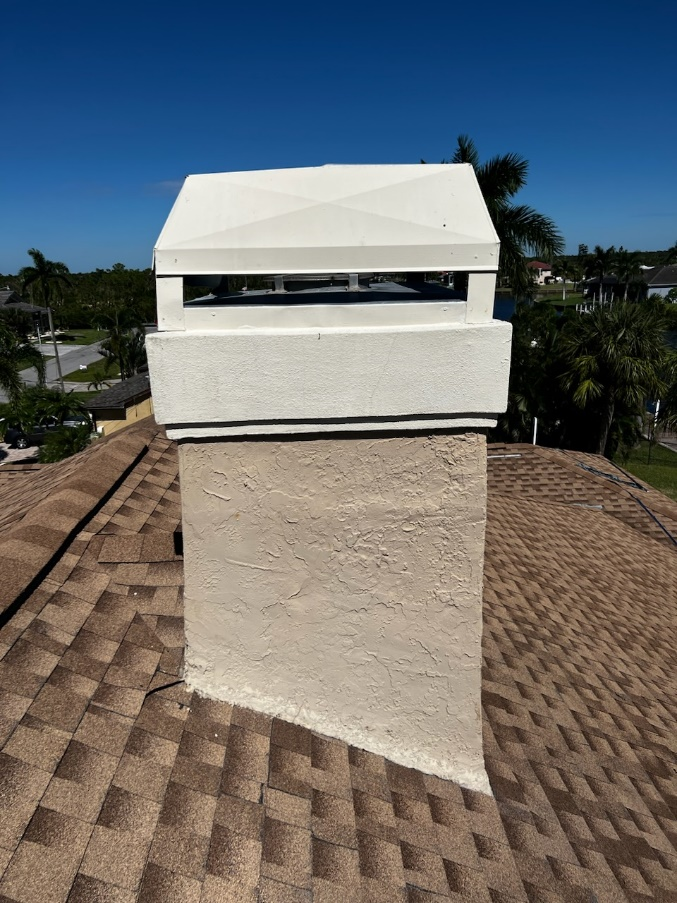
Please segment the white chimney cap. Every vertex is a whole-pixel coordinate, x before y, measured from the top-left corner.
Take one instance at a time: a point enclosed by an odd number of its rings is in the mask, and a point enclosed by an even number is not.
[[[154,263],[157,276],[220,274],[301,274],[430,271],[439,270],[495,272],[498,266],[499,242],[471,165],[466,164],[420,165],[355,165],[207,174],[187,177],[155,247]]]

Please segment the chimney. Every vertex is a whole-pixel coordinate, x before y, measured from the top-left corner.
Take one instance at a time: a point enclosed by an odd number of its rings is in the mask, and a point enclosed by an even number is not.
[[[482,581],[486,499],[486,432],[506,406],[511,327],[492,318],[499,243],[470,165],[392,166],[342,166],[188,176],[155,248],[159,331],[147,339],[156,417],[179,444],[185,567],[186,683],[202,694],[286,719],[413,767],[490,793],[482,756],[481,683]],[[468,272],[467,297],[424,279],[434,271]],[[184,301],[185,284],[214,289],[195,301]],[[232,276],[248,276],[249,292],[235,290]]]

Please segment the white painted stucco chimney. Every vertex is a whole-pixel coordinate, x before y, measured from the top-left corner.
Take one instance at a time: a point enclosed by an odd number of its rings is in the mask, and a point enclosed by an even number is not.
[[[159,332],[147,338],[156,417],[179,442],[185,561],[186,681],[199,692],[291,720],[408,765],[489,792],[482,754],[481,698],[481,602],[486,496],[486,430],[506,407],[511,327],[492,319],[499,244],[471,166],[465,165],[341,166],[192,176],[186,180],[155,249]],[[423,283],[419,273],[448,270],[469,273],[467,298]],[[268,292],[227,292],[224,276],[272,276]],[[218,286],[214,294],[185,304],[184,281]],[[408,273],[403,285],[375,278],[382,273]]]

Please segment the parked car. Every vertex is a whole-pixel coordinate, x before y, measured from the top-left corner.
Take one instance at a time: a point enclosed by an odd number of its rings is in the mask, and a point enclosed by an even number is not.
[[[75,428],[87,425],[91,426],[92,422],[91,418],[85,414],[74,414],[63,420],[62,426],[71,428]]]
[[[20,426],[12,426],[8,427],[5,433],[4,441],[13,448],[24,449],[29,447],[42,445],[47,434],[56,430],[60,427],[54,418],[50,418],[43,423],[33,425],[30,429],[25,430]]]

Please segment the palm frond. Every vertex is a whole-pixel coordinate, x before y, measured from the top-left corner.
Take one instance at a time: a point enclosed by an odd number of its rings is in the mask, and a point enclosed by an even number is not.
[[[18,367],[15,366],[12,361],[0,355],[0,386],[6,393],[11,405],[18,400],[23,388],[23,383],[19,374]]]
[[[499,211],[495,225],[500,238],[509,237],[513,242],[521,247],[524,253],[529,253],[536,256],[553,257],[561,255],[564,250],[564,241],[553,220],[530,207],[525,205],[510,205]]]
[[[511,153],[494,157],[479,166],[476,171],[479,184],[485,199],[490,198],[492,203],[499,205],[505,203],[525,186],[528,169],[528,161],[515,153]]]
[[[468,136],[463,134],[458,136],[457,141],[457,146],[451,159],[450,162],[455,164],[464,163],[472,165],[476,172],[480,166],[480,160],[478,151],[472,139]]]

